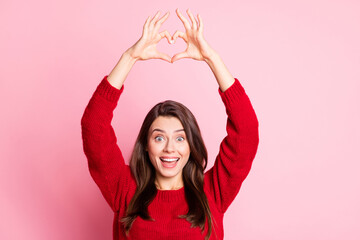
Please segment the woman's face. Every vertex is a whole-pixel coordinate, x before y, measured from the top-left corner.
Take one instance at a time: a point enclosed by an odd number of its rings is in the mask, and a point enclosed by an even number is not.
[[[177,180],[182,181],[182,171],[188,160],[190,155],[190,148],[183,126],[178,118],[170,116],[159,116],[154,121],[150,127],[148,135],[148,142],[147,149],[151,162],[156,170],[156,176],[158,180],[164,179],[169,180],[169,179],[177,181]]]

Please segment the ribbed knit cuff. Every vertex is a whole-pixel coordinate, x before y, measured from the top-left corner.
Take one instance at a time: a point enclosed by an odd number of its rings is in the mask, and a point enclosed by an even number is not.
[[[95,92],[97,94],[98,94],[103,97],[107,100],[111,102],[116,102],[119,100],[120,96],[124,89],[124,84],[120,90],[114,87],[109,83],[107,79],[108,75],[106,75],[100,83],[97,88]]]
[[[238,102],[238,100],[244,93],[245,95],[245,91],[244,89],[237,78],[233,78],[235,79],[235,82],[224,92],[221,91],[220,88],[218,90],[222,100],[226,106],[227,105],[232,104]]]

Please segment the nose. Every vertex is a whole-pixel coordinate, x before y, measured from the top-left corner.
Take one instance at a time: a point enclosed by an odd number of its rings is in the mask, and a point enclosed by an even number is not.
[[[164,148],[164,152],[174,152],[175,149],[174,144],[172,141],[167,141],[167,142]]]

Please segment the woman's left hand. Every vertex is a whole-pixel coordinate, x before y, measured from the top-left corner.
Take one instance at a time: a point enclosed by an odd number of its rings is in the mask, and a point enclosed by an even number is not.
[[[186,32],[176,31],[173,37],[174,43],[178,37],[182,38],[187,44],[187,49],[183,52],[175,54],[172,58],[170,62],[174,62],[180,59],[185,58],[190,58],[201,61],[209,59],[215,52],[209,45],[205,40],[203,36],[203,23],[202,19],[199,14],[197,15],[198,23],[188,8],[187,13],[191,20],[191,25],[188,21],[179,11],[179,9],[176,9],[176,12],[181,21],[183,22]]]

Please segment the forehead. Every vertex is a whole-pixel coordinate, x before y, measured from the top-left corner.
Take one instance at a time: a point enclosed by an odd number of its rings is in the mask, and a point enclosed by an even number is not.
[[[155,129],[159,129],[163,130],[167,132],[172,132],[176,130],[183,129],[183,126],[179,119],[175,117],[171,116],[160,116],[155,119],[150,127],[149,131],[151,132]]]

